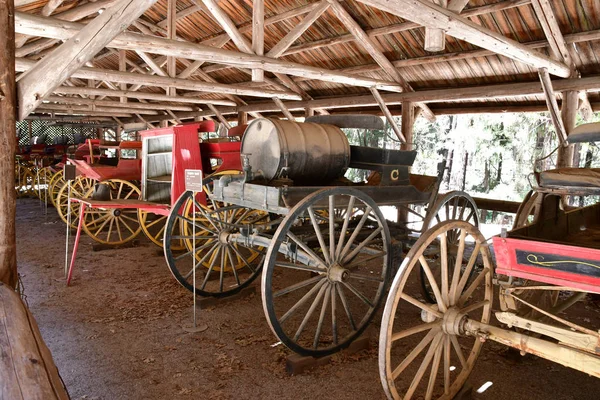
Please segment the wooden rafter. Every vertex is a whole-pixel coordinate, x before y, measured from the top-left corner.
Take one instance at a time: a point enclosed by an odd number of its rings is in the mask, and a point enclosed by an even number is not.
[[[100,69],[95,68],[83,67],[73,73],[72,76],[76,78],[86,79],[105,80],[110,82],[162,87],[168,86],[172,86],[179,89],[210,93],[217,93],[266,97],[271,98],[275,96],[287,99],[298,100],[302,98],[293,92],[285,93],[278,91],[259,88],[243,88],[238,86],[216,83],[204,82],[193,80],[185,80],[176,78],[164,77]],[[17,71],[27,71],[35,65],[35,62],[23,59],[19,59],[16,64]]]
[[[426,0],[358,0],[358,1],[414,22],[424,26],[443,29],[447,34],[456,38],[487,49],[499,54],[524,63],[537,69],[546,68],[550,74],[562,77],[568,77],[571,72],[569,67],[563,63],[554,60],[538,52],[532,51],[525,46],[496,32],[481,26],[467,19]]]
[[[394,81],[399,83],[404,91],[413,91],[412,87],[406,81],[399,72],[359,25],[337,0],[328,0],[334,13],[346,27],[357,39],[362,46],[390,77]],[[423,104],[418,104],[422,108],[427,119],[434,121],[435,117],[429,108]]]
[[[53,93],[57,93],[71,95],[99,96],[122,97],[157,101],[183,103],[194,104],[207,104],[207,103],[224,106],[236,106],[235,102],[227,100],[203,99],[194,98],[190,97],[178,96],[173,97],[168,95],[135,91],[125,91],[106,89],[93,88],[73,87],[62,86],[55,89]]]
[[[286,118],[290,121],[295,121],[295,119],[289,110],[282,101],[278,98],[273,98],[274,102],[281,111],[285,117]]]
[[[23,119],[33,111],[41,102],[50,93],[103,48],[117,35],[121,32],[124,26],[128,26],[147,9],[154,4],[157,0],[124,0],[113,5],[65,42],[42,61],[38,63],[18,82],[17,87],[19,106],[19,119]]]
[[[390,111],[378,90],[372,88],[371,91],[376,101],[387,120],[396,135],[401,142],[404,143],[407,141],[403,134],[401,128],[397,124]]]
[[[556,130],[561,145],[566,146],[568,145],[567,138],[567,132],[563,123],[553,87],[553,85],[548,72],[545,68],[539,69],[539,75],[548,108],[550,112],[551,118]]]
[[[321,0],[318,6],[305,16],[300,23],[299,23],[274,46],[267,54],[268,57],[278,58],[324,13],[328,9],[330,4],[325,0]]]

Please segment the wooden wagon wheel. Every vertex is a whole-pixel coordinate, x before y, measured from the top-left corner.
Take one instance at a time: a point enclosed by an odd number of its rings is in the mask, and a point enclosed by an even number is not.
[[[428,400],[433,398],[452,399],[465,383],[477,359],[482,343],[478,338],[462,336],[460,327],[465,317],[485,323],[489,322],[493,298],[491,254],[482,235],[474,226],[462,221],[450,220],[433,227],[422,235],[405,258],[392,284],[384,310],[380,333],[379,356],[380,378],[388,398],[399,399],[423,398]],[[457,230],[459,234],[459,255],[472,250],[467,260],[459,256],[451,272],[447,250],[448,235]],[[422,300],[420,287],[420,268],[424,269],[435,294],[435,304],[428,304]],[[432,250],[440,252],[442,278],[439,286],[428,263]]]
[[[192,192],[184,192],[174,205],[168,218],[165,230],[165,255],[170,271],[180,284],[189,290],[202,296],[225,297],[236,293],[248,285],[257,277],[261,270],[264,250],[260,247],[254,248],[250,245],[230,242],[227,237],[232,234],[240,233],[242,229],[249,229],[252,225],[265,222],[269,215],[264,212],[243,207],[215,203],[212,209],[201,205],[193,196]],[[187,246],[183,252],[174,251],[172,245],[182,239]],[[196,287],[193,286],[193,273],[196,269]],[[178,234],[174,228],[179,223],[182,231]],[[194,216],[195,220],[196,237],[193,232]],[[193,246],[195,241],[195,253]]]
[[[529,191],[523,201],[520,205],[516,214],[513,226],[513,229],[517,229],[523,227],[528,226],[534,223],[538,218],[540,214],[541,208],[542,195],[540,193],[533,191]]]
[[[391,259],[389,252],[391,239],[387,224],[377,204],[366,194],[353,188],[335,187],[320,190],[308,196],[293,207],[281,223],[274,235],[266,257],[262,278],[262,298],[265,315],[272,330],[282,343],[299,354],[317,356],[327,355],[346,347],[364,331],[375,314],[383,298],[391,268]],[[325,221],[316,217],[320,210],[326,210],[330,218]],[[336,215],[345,215],[342,221],[336,220]],[[339,208],[346,212],[335,212]]]
[[[96,181],[90,178],[80,176],[71,182],[71,198],[75,197],[84,198],[89,194],[90,194]],[[68,215],[68,186],[65,182],[58,192],[55,201],[55,206],[59,215],[63,222],[68,223],[67,213]],[[74,229],[76,229],[78,225],[79,215],[79,203],[71,202],[71,211],[70,226]]]
[[[154,244],[162,248],[163,246],[164,233],[168,216],[160,215],[145,211],[140,209],[138,212],[138,219],[142,229],[147,238]],[[185,246],[182,240],[178,239],[173,243],[171,247],[173,251],[181,251],[185,249]],[[174,232],[181,232],[180,224],[177,222],[174,227]]]
[[[63,170],[57,172],[51,177],[48,188],[50,201],[55,208],[56,206],[56,198],[58,197],[58,193],[64,184],[65,182],[63,178]]]
[[[137,217],[137,210],[129,208],[113,208],[109,209],[95,208],[85,208],[85,217],[83,223],[83,229],[91,238],[100,243],[113,245],[122,244],[132,240],[141,232],[141,227]],[[104,181],[98,184],[107,187],[110,194],[110,200],[139,199],[141,193],[139,188],[131,182],[119,179],[113,179]],[[91,197],[93,193],[93,188],[86,193],[86,197]]]
[[[17,163],[15,166],[15,188],[17,193],[17,197],[25,197],[35,195],[35,175],[32,171],[30,167],[22,163]]]
[[[49,197],[49,185],[51,180],[55,173],[52,171],[51,167],[45,167],[38,170],[35,177],[35,192],[37,197],[42,201],[47,203],[51,201]]]
[[[466,221],[478,228],[479,222],[478,209],[472,197],[466,193],[461,191],[452,191],[439,197],[435,204],[428,209],[425,225],[429,228],[444,221],[453,220],[459,220]],[[460,236],[458,231],[449,231],[447,234],[447,240],[448,252],[450,259],[450,269],[455,263],[455,259],[458,249]],[[435,296],[423,269],[421,267],[421,280],[423,296],[430,303],[435,303]],[[433,261],[430,266],[435,276],[439,276],[440,260],[438,259]]]

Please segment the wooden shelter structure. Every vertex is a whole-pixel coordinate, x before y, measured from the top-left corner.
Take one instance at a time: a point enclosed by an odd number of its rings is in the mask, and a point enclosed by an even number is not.
[[[245,124],[250,116],[275,115],[290,118],[318,113],[379,113],[389,119],[399,140],[411,142],[414,118],[421,116],[433,121],[438,114],[549,110],[563,145],[559,164],[568,165],[571,158],[565,140],[579,110],[585,117],[600,106],[597,48],[600,44],[600,0],[266,0],[9,0],[14,2],[15,40],[1,53],[5,64],[14,42],[17,121],[32,118],[65,118],[116,122],[120,127],[136,129],[211,117],[227,125],[233,118]],[[391,115],[403,115],[401,127],[396,126]]]

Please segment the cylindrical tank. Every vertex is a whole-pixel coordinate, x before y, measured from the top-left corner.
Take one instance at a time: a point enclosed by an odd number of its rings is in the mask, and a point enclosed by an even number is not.
[[[254,173],[260,172],[267,181],[286,177],[298,183],[313,185],[326,183],[343,176],[350,163],[350,147],[347,138],[340,128],[332,125],[309,123],[300,123],[282,120],[261,118],[253,121],[249,124],[242,139],[241,148],[242,155],[248,156],[249,163]]]

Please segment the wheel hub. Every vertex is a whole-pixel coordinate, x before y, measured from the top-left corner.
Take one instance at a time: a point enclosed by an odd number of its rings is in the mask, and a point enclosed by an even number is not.
[[[455,307],[451,307],[444,314],[443,318],[442,327],[443,331],[447,334],[454,335],[463,335],[464,331],[463,327],[467,317],[465,314],[461,313],[459,309]]]
[[[335,264],[329,268],[328,275],[329,280],[333,282],[341,282],[345,281],[348,277],[349,276],[349,272],[337,263]]]
[[[119,209],[114,209],[112,213],[113,215],[113,216],[117,217],[121,215],[122,213],[123,212]]]
[[[223,245],[229,244],[228,243],[228,238],[231,232],[228,230],[223,230],[219,232],[219,242]]]

